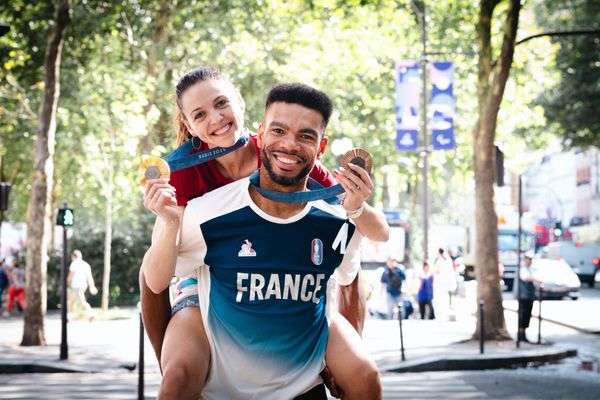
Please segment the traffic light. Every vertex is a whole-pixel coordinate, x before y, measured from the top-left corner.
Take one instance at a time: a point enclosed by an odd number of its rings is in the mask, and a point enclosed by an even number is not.
[[[74,213],[72,209],[68,208],[60,208],[58,211],[56,224],[60,226],[73,226],[74,222]]]
[[[554,235],[557,237],[558,237],[562,236],[563,232],[562,227],[562,221],[561,223],[560,221],[555,223],[554,231]]]
[[[6,211],[8,208],[8,200],[11,187],[11,184],[3,182],[0,182],[0,211]]]

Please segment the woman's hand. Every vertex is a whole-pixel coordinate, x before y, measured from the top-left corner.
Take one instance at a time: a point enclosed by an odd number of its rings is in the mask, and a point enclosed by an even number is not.
[[[354,211],[360,208],[364,201],[372,195],[373,183],[369,175],[366,170],[354,164],[350,163],[348,165],[349,169],[339,168],[334,171],[335,178],[343,187],[346,193],[343,202],[343,207],[350,212]]]
[[[148,180],[145,186],[145,192],[143,198],[143,206],[159,217],[167,224],[172,224],[180,219],[180,213],[177,204],[175,190],[175,188],[168,183],[168,179],[160,179]]]

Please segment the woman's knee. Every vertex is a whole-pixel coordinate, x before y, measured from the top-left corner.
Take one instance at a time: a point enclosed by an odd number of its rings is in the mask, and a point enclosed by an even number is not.
[[[158,398],[163,400],[172,399],[199,399],[204,385],[195,376],[189,365],[184,363],[165,366],[163,366],[163,375]]]

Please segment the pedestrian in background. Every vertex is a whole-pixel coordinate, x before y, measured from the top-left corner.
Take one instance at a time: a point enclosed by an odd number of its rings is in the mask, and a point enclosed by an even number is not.
[[[456,274],[452,260],[444,248],[438,248],[438,255],[434,262],[434,273],[436,281],[434,297],[438,314],[438,318],[452,318],[453,310],[453,299],[456,292],[457,286]]]
[[[433,299],[434,276],[430,273],[430,267],[428,263],[424,261],[423,266],[423,270],[419,277],[420,281],[420,287],[418,292],[417,297],[421,319],[425,319],[426,314],[426,310],[428,307],[428,319],[434,319],[435,315],[432,301]]]
[[[380,279],[382,285],[382,289],[385,289],[386,293],[387,311],[387,319],[393,319],[394,315],[394,309],[402,300],[402,295],[401,291],[402,283],[406,278],[405,269],[403,265],[399,265],[396,259],[392,257],[388,257],[385,268]]]
[[[86,313],[86,317],[92,320],[95,318],[93,311],[85,296],[85,293],[89,286],[90,294],[96,295],[98,291],[94,283],[90,265],[83,260],[81,250],[73,250],[71,257],[72,261],[69,267],[69,273],[67,279],[67,283],[70,289],[69,296],[69,312],[74,313],[78,304],[82,306]]]
[[[542,284],[533,274],[531,269],[532,261],[532,254],[525,254],[525,255],[519,269],[519,299],[518,334],[518,341],[529,342],[525,332],[529,325],[534,301],[536,298],[536,284]]]
[[[21,310],[24,310],[25,306],[25,272],[20,266],[17,260],[15,258],[13,265],[9,274],[10,285],[9,292],[9,297],[7,309],[8,314],[10,315],[16,299]]]
[[[0,263],[0,312],[2,311],[2,307],[4,303],[4,294],[8,292],[7,291],[9,286],[9,279],[5,269],[5,261],[3,258]]]

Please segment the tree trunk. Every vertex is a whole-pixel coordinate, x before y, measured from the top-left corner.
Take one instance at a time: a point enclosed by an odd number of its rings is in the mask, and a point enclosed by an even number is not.
[[[476,236],[476,271],[478,301],[484,300],[485,322],[485,339],[510,339],[505,323],[498,267],[498,237],[497,216],[494,203],[495,158],[494,146],[497,118],[513,58],[520,8],[520,0],[510,0],[504,27],[504,35],[499,62],[492,71],[491,54],[491,22],[494,10],[499,0],[482,0],[480,4],[480,14],[477,28],[479,51],[478,97],[479,101],[479,119],[475,129],[474,154]],[[479,313],[474,337],[479,337]]]
[[[51,218],[50,199],[53,180],[53,159],[55,144],[56,122],[56,112],[60,91],[59,87],[61,54],[64,40],[63,36],[67,26],[70,22],[70,0],[58,0],[54,26],[48,37],[48,42],[44,62],[44,79],[45,85],[39,113],[39,121],[33,155],[34,172],[31,195],[28,207],[26,249],[27,247],[26,268],[26,304],[24,316],[24,328],[21,346],[45,345],[44,317],[45,317],[47,296],[46,277],[48,254],[48,240],[51,227]]]
[[[105,165],[107,176],[107,181],[105,187],[106,206],[105,225],[104,258],[101,308],[103,312],[107,312],[109,304],[110,286],[111,262],[112,225],[113,199],[114,173],[110,156],[116,154],[114,137],[115,133],[113,128],[110,132],[110,153],[108,154],[104,153]]]

